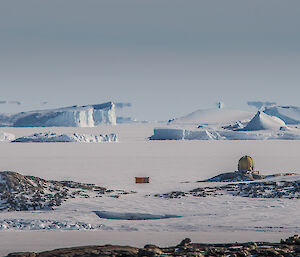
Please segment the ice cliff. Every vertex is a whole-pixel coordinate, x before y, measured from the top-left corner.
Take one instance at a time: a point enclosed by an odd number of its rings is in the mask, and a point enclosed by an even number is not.
[[[300,107],[290,106],[274,106],[270,107],[266,107],[264,111],[264,113],[268,114],[269,115],[275,116],[279,118],[285,122],[287,124],[293,125],[300,124]]]
[[[11,141],[15,139],[15,136],[13,134],[7,133],[0,131],[0,142],[7,142]]]
[[[48,132],[44,133],[37,133],[30,136],[26,136],[18,138],[12,141],[13,142],[24,142],[22,143],[31,142],[72,142],[89,143],[110,142],[118,142],[116,134],[102,135],[103,134],[97,135],[79,134],[75,133],[71,134],[59,134]]]
[[[116,124],[115,104],[111,102],[106,103],[94,105],[77,106],[77,105],[68,107],[53,109],[24,112],[13,114],[0,114],[0,125],[4,126],[25,127],[49,127],[54,126],[77,127],[92,127],[96,126],[100,124]]]

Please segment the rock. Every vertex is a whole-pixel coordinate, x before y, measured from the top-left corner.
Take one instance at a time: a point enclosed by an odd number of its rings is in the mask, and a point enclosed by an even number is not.
[[[144,246],[144,249],[140,249],[138,255],[141,256],[155,256],[162,255],[163,253],[163,252],[158,246],[150,244],[148,244]]]
[[[294,249],[295,252],[300,254],[300,246],[296,246]]]
[[[7,257],[35,257],[37,256],[36,253],[30,252],[21,252],[17,253],[12,253],[7,255]]]
[[[281,240],[282,245],[283,244],[294,245],[300,245],[300,241],[299,234],[298,236],[297,234],[293,236],[288,238],[285,240]]]
[[[78,197],[83,198],[89,198],[91,195],[95,197],[110,194],[111,191],[105,188],[91,184],[82,183],[71,181],[59,181],[47,180],[37,177],[31,176],[27,176],[11,171],[2,171],[0,174],[0,211],[18,211],[39,210],[43,209],[50,210],[56,206],[60,206],[62,203],[70,198],[74,198]],[[123,190],[119,190],[115,198],[121,195],[135,193],[133,192],[126,192]]]
[[[205,186],[196,188],[187,192],[174,191],[169,193],[154,195],[155,197],[172,198],[186,197],[191,196],[198,197],[215,196],[219,196],[227,194],[235,196],[247,197],[256,198],[279,198],[300,199],[300,195],[298,193],[300,186],[300,180],[296,180],[294,181],[285,181],[281,182],[270,181],[248,182],[242,182],[223,184],[219,186]]]
[[[105,257],[112,256],[118,257],[120,256],[135,257],[174,256],[196,256],[200,257],[207,256],[234,256],[238,257],[247,256],[285,256],[298,257],[300,252],[300,246],[298,243],[299,236],[295,235],[285,240],[282,240],[281,243],[270,243],[264,242],[248,243],[210,244],[192,244],[189,238],[184,239],[178,246],[163,248],[153,245],[145,245],[144,248],[138,248],[127,246],[115,246],[111,245],[99,246],[88,246],[59,249],[38,253],[30,253],[26,252],[22,253],[12,253],[7,256],[10,257],[53,257],[57,256],[64,257],[84,257],[101,256]]]
[[[181,246],[187,246],[191,243],[191,239],[190,238],[186,238],[184,239],[180,242],[181,243],[177,245],[178,247]]]

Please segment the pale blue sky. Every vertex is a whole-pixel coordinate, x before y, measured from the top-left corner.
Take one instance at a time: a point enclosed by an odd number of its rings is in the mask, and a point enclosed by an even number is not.
[[[167,119],[185,114],[200,108],[213,107],[216,101],[222,100],[228,108],[236,108],[247,109],[246,102],[250,100],[267,100],[285,104],[300,105],[300,1],[263,0],[235,1],[202,1],[154,0],[148,1],[116,0],[84,0],[18,1],[0,1],[0,100],[18,100],[25,103],[19,106],[9,105],[0,105],[0,111],[18,111],[41,108],[40,101],[49,101],[48,107],[54,107],[78,104],[100,103],[108,100],[133,102],[132,114],[140,119]]]

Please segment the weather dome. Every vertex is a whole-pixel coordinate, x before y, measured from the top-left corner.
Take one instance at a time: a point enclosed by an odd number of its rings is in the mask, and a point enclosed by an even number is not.
[[[246,155],[241,158],[240,159],[238,163],[238,170],[239,172],[244,171],[253,171],[254,169],[254,162],[252,158],[252,157]]]

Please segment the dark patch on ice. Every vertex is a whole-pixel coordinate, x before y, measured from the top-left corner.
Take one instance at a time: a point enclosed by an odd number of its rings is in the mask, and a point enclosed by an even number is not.
[[[159,215],[144,213],[121,213],[117,212],[101,211],[94,211],[95,214],[100,218],[106,219],[125,220],[154,220],[159,219],[178,218],[183,216],[171,215],[167,215],[169,214],[163,215]]]

